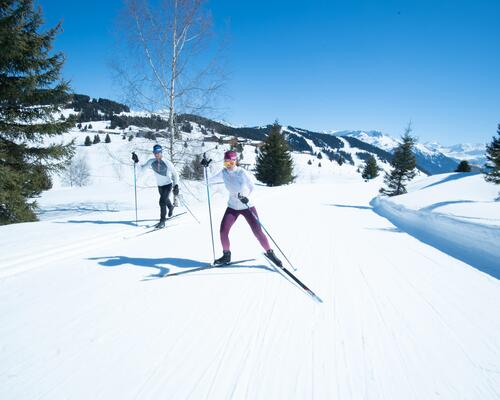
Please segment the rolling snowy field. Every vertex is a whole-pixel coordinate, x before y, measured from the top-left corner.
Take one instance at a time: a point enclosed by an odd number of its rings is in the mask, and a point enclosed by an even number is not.
[[[274,188],[258,186],[253,196],[263,223],[298,270],[296,274],[324,300],[319,305],[270,267],[243,219],[236,223],[230,235],[234,259],[256,258],[255,262],[169,277],[170,273],[189,270],[213,261],[205,189],[201,183],[189,183],[180,187],[199,224],[188,213],[169,222],[166,229],[136,237],[158,218],[157,190],[147,173],[138,175],[139,228],[135,224],[132,166],[129,159],[132,144],[113,139],[112,146],[80,147],[92,167],[92,185],[81,188],[63,187],[58,183],[40,199],[42,221],[0,227],[0,399],[250,399],[500,399],[500,292],[498,248],[490,244],[500,242],[500,202],[494,202],[498,189],[481,181],[480,175],[444,175],[421,178],[413,183],[407,196],[373,202],[383,178],[365,184],[353,167],[324,163],[321,168],[307,165],[308,155],[294,156],[300,176],[296,184]],[[221,250],[216,230],[225,208],[225,193],[222,187],[213,187],[212,198],[217,256]],[[436,228],[447,238],[458,228],[464,243],[437,241]],[[469,241],[468,235],[479,230],[489,240]],[[436,212],[453,223],[433,226]],[[146,160],[148,144],[144,143],[140,161]],[[252,160],[253,152],[247,149],[244,160]]]

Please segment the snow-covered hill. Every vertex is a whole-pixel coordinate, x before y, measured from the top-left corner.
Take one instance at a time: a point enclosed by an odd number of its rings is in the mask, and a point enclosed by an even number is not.
[[[86,133],[74,129],[66,138],[76,137],[79,155],[86,157],[92,173],[89,187],[66,187],[57,179],[53,189],[41,195],[41,222],[0,226],[0,398],[6,400],[41,399],[389,399],[484,399],[500,398],[500,321],[495,317],[500,305],[500,282],[494,269],[486,270],[482,254],[490,241],[469,242],[468,223],[491,229],[494,241],[498,237],[499,203],[491,202],[497,188],[482,181],[478,175],[441,175],[415,182],[409,194],[393,199],[382,209],[399,215],[384,217],[379,207],[369,206],[382,183],[382,177],[365,184],[354,166],[313,158],[308,153],[293,153],[299,180],[292,185],[270,188],[258,184],[252,198],[267,229],[298,270],[296,274],[324,300],[319,305],[270,267],[243,219],[238,220],[230,234],[234,259],[256,258],[252,262],[223,268],[187,273],[212,261],[206,190],[202,182],[184,182],[181,186],[184,200],[200,223],[188,213],[169,222],[165,230],[143,235],[146,226],[158,220],[158,191],[148,171],[137,171],[139,226],[135,226],[133,166],[129,151],[136,150],[142,162],[150,156],[152,141],[144,138],[122,139],[123,130],[117,129],[110,143],[82,146]],[[452,219],[464,242],[447,249],[429,236],[437,212]],[[221,166],[221,152],[230,145],[192,140],[189,151],[206,151],[214,159],[212,173]],[[215,232],[226,206],[225,188],[215,185],[210,191]],[[251,165],[255,157],[254,145],[244,144],[243,161]],[[417,211],[421,213],[420,233],[412,230],[409,218]],[[92,128],[92,134],[107,130],[105,120]],[[193,126],[192,138],[207,136]],[[469,247],[468,258],[456,251]],[[216,253],[222,251],[216,233]],[[175,271],[187,274],[169,277]]]

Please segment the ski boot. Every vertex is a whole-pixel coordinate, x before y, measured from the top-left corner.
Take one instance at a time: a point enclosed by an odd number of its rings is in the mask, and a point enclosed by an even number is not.
[[[281,267],[283,266],[281,260],[279,260],[272,249],[270,249],[265,253],[266,257],[276,265],[279,267]]]
[[[165,220],[161,219],[154,227],[156,229],[161,229],[165,227]]]
[[[173,214],[174,208],[174,206],[172,206],[168,208],[168,218],[171,218]]]
[[[223,255],[221,258],[217,259],[214,261],[214,265],[221,265],[229,263],[231,260],[231,252],[229,251],[223,251]]]

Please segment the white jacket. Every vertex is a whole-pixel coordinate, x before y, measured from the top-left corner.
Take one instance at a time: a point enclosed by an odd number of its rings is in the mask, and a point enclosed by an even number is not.
[[[250,195],[254,188],[254,184],[249,173],[242,168],[236,166],[233,171],[229,171],[225,168],[209,178],[209,184],[213,184],[223,182],[226,188],[229,192],[228,207],[237,210],[242,210],[248,207],[238,199],[238,194],[247,197]],[[252,207],[253,205],[250,200],[247,206]]]
[[[165,159],[158,160],[155,158],[151,158],[147,162],[140,167],[143,169],[149,167],[154,171],[155,176],[158,186],[164,186],[173,183],[174,187],[177,183],[178,185],[179,178],[178,174],[173,164],[169,161]]]

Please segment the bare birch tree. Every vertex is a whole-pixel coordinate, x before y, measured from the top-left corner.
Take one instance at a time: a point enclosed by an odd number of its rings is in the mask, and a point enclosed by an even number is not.
[[[176,117],[181,112],[195,113],[212,108],[213,95],[221,86],[223,79],[217,63],[217,54],[210,42],[212,36],[212,19],[206,8],[203,0],[125,0],[125,8],[119,23],[120,40],[125,46],[120,52],[120,61],[115,60],[113,67],[125,85],[128,102],[144,110],[161,115],[168,120],[168,152],[173,162],[176,157],[176,139],[178,135]]]

